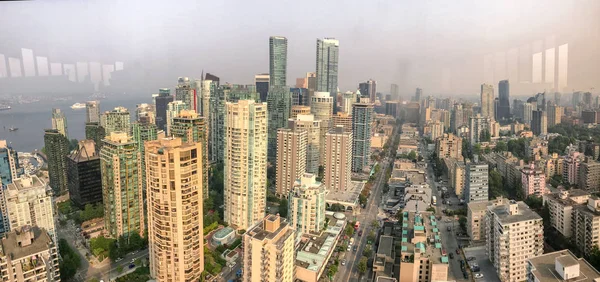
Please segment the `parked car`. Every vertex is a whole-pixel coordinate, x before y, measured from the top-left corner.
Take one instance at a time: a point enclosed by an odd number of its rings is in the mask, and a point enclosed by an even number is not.
[[[463,272],[463,275],[464,279],[468,279],[468,275],[467,272]]]
[[[447,255],[447,253],[445,249],[442,249],[442,254],[443,256]]]
[[[134,265],[133,263],[129,265],[129,269],[131,269],[135,267],[135,263]]]
[[[473,276],[477,279],[480,279],[484,277],[485,276],[481,273],[477,273]]]
[[[456,250],[456,254],[460,254],[460,249],[457,248]]]
[[[358,248],[359,247],[355,245],[353,248],[353,251],[356,252]]]
[[[471,257],[473,256],[469,257],[468,256],[467,261],[475,261],[476,259],[476,257]]]
[[[452,230],[451,226],[447,226],[447,231],[451,231]]]
[[[450,253],[449,256],[450,259],[453,259],[454,258],[454,254],[452,253]]]
[[[359,230],[358,235],[359,237],[362,236],[363,232],[363,230]]]

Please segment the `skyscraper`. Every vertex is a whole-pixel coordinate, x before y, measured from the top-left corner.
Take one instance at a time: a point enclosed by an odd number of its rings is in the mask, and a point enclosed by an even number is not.
[[[374,103],[376,99],[376,81],[370,79],[366,82],[362,83],[359,84],[359,89],[362,98],[369,98],[371,103]]]
[[[336,99],[338,84],[338,70],[339,48],[339,41],[332,38],[325,38],[323,39],[317,39],[316,70],[316,91],[323,92],[328,92],[329,96],[333,98],[332,106],[333,108],[333,112],[337,112],[336,105]]]
[[[554,105],[548,105],[547,118],[548,127],[551,127],[560,124],[562,120],[563,110],[564,109],[560,106]]]
[[[6,140],[0,140],[0,186],[9,184],[15,179],[21,176],[24,172],[23,168],[19,167],[19,161],[17,151],[7,144]]]
[[[268,125],[268,156],[269,162],[274,163],[276,159],[277,141],[277,129],[286,127],[290,112],[290,89],[283,86],[271,86],[267,97]]]
[[[154,105],[153,105],[146,103],[143,103],[136,105],[135,114],[135,121],[142,121],[146,123],[150,123],[155,124],[155,118],[156,114],[155,112]]]
[[[11,230],[16,230],[22,227],[34,225],[45,230],[56,243],[57,237],[56,232],[52,196],[52,192],[44,181],[33,175],[24,175],[10,183],[4,192],[4,199],[6,206],[6,210],[8,214],[9,223]]]
[[[531,129],[534,135],[543,135],[547,134],[547,126],[548,128],[547,117],[546,112],[542,110],[534,110],[536,111],[532,111],[532,114]]]
[[[103,194],[104,214],[105,230],[106,234],[112,238],[118,238],[121,236],[128,236],[136,231],[140,236],[143,236],[145,223],[144,219],[142,182],[141,155],[135,142],[124,132],[113,132],[102,141],[104,143],[100,152]]]
[[[46,129],[44,136],[44,146],[46,153],[48,164],[49,184],[56,194],[60,194],[62,192],[67,190],[67,169],[66,158],[69,152],[69,142],[67,138],[56,129]]]
[[[465,187],[465,199],[467,203],[475,202],[480,201],[488,201],[488,165],[484,164],[468,163],[465,170],[466,174]]]
[[[350,188],[351,182],[352,152],[352,142],[353,136],[351,132],[344,131],[343,127],[338,127],[331,129],[326,135],[326,148],[325,150],[326,154],[324,162],[325,166],[324,182],[327,188],[328,189],[334,191],[345,191]]]
[[[80,208],[84,208],[88,204],[102,203],[102,184],[99,153],[96,148],[93,140],[81,140],[78,145],[78,149],[72,152],[67,159],[68,188],[70,200]]]
[[[494,90],[492,85],[484,84],[482,84],[481,87],[480,102],[481,110],[481,114],[483,117],[487,117],[491,119],[494,119],[495,114],[494,113]]]
[[[399,88],[397,84],[391,84],[390,90],[390,94],[392,98],[393,101],[400,101]]]
[[[155,99],[154,104],[155,102],[156,118],[156,124],[159,130],[166,130],[167,115],[166,117],[168,104],[173,101],[173,96],[170,95],[170,89],[166,88],[161,88],[158,95]]]
[[[470,118],[469,131],[470,136],[469,139],[472,145],[473,144],[481,142],[482,133],[486,131],[491,135],[490,126],[491,122],[489,117],[484,117],[479,114],[477,116],[473,117]]]
[[[289,204],[288,213],[291,225],[296,231],[296,238],[300,238],[304,234],[312,233],[317,234],[321,232],[325,224],[325,210],[326,202],[325,198],[327,191],[324,184],[317,181],[314,174],[305,173],[296,180],[288,196]]]
[[[269,87],[286,87],[287,69],[287,38],[279,36],[271,36],[269,39],[269,70],[270,80]]]
[[[176,90],[175,101],[181,101],[187,105],[187,109],[191,109],[196,110],[196,91],[192,87],[191,83],[188,77],[178,77],[178,85],[176,86]]]
[[[201,142],[191,143],[184,143],[181,138],[164,138],[159,140],[147,142],[145,156],[147,167],[148,193],[147,197],[148,213],[148,224],[149,258],[151,275],[159,281],[199,281],[204,268],[203,225],[203,205],[202,188],[204,179],[197,177],[204,168],[204,159],[202,146]],[[169,186],[163,184],[168,182]]]
[[[141,121],[137,121],[132,124],[132,134],[133,140],[136,144],[136,147],[140,155],[141,178],[142,190],[143,195],[145,195],[147,190],[146,187],[146,167],[144,155],[145,155],[145,142],[155,140],[157,140],[158,136],[158,130],[155,124],[150,122],[147,120],[143,120]]]
[[[260,74],[256,74],[255,77],[255,82],[256,90],[260,95],[261,102],[266,102],[267,100],[267,95],[269,90],[270,76],[268,73],[262,73]]]
[[[98,152],[101,149],[102,141],[106,135],[105,133],[105,129],[101,126],[100,126],[98,122],[91,122],[85,124],[85,135],[86,139],[91,140],[93,140],[95,144],[95,148]]]
[[[352,172],[362,172],[368,165],[370,159],[371,139],[371,125],[373,120],[374,110],[372,103],[354,103],[352,109],[352,133],[353,139],[352,152]]]
[[[297,129],[299,130],[280,128],[277,133],[277,151],[276,174],[276,188],[277,194],[281,197],[286,197],[297,179],[301,177],[306,171],[307,132],[305,130]]]
[[[171,128],[173,120],[174,117],[178,116],[181,111],[190,109],[188,105],[184,102],[179,100],[171,102],[167,105],[167,109],[166,116],[167,116],[166,123],[166,134],[167,136],[171,135]]]
[[[65,117],[64,113],[62,113],[60,109],[56,108],[55,107],[52,111],[52,120],[51,118],[52,125],[52,129],[56,129],[60,133],[66,137],[68,138],[67,123],[66,117]]]
[[[284,219],[276,215],[267,215],[264,219],[260,219],[257,224],[253,225],[243,236],[243,242],[244,246],[243,251],[243,282],[249,282],[277,281],[286,282],[294,282],[295,256],[294,247],[295,240],[293,227]]]
[[[307,132],[306,166],[306,171],[314,174],[318,174],[321,156],[321,121],[316,119],[315,119],[314,115],[310,114],[309,115],[299,114],[296,119],[289,119],[289,128],[295,130],[303,130]]]
[[[192,110],[182,110],[179,115],[173,118],[173,123],[171,127],[171,136],[181,138],[183,143],[200,143],[200,147],[202,150],[202,168],[200,172],[202,176],[202,194],[204,199],[208,198],[209,193],[208,188],[208,172],[209,168],[208,157],[207,131],[205,119]]]
[[[98,101],[89,101],[87,102],[86,103],[86,123],[92,122],[96,122],[99,123],[100,121],[100,102]]]
[[[130,113],[126,108],[122,107],[117,107],[112,111],[108,111],[101,115],[101,121],[100,125],[105,129],[105,133],[107,136],[114,132],[123,132],[130,133]]]
[[[499,119],[508,119],[510,116],[510,94],[509,81],[507,80],[503,80],[499,82],[498,90],[499,94],[498,116]]]
[[[325,136],[331,127],[331,121],[333,113],[334,98],[330,97],[328,92],[315,92],[311,102],[311,111],[314,116],[314,118],[321,121],[321,156],[321,164],[324,160],[323,158],[325,153],[323,150],[325,147],[324,143],[325,141]]]
[[[415,94],[414,99],[413,101],[418,102],[420,105],[421,98],[422,100],[423,90],[420,88],[416,88],[416,90]]]
[[[224,141],[224,204],[224,221],[240,229],[247,229],[264,217],[266,206],[266,185],[267,155],[267,103],[256,103],[252,100],[241,100],[236,103],[226,102],[224,125],[225,132]]]

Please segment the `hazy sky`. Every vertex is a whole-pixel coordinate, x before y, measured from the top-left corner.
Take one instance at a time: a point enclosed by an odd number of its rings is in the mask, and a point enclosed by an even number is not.
[[[423,87],[426,93],[477,93],[482,80],[482,56],[553,36],[574,46],[584,40],[590,40],[587,48],[575,49],[570,65],[587,63],[594,66],[578,66],[580,79],[571,80],[576,88],[598,87],[599,43],[600,34],[599,0],[581,0],[446,1],[360,1],[356,0],[340,1],[144,1],[84,1],[47,0],[43,1],[0,2],[0,53],[19,57],[21,48],[34,49],[34,55],[49,57],[51,61],[72,62],[78,61],[125,62],[126,69],[135,69],[143,73],[143,81],[131,82],[143,85],[142,89],[174,86],[177,76],[198,77],[202,70],[216,74],[224,81],[235,83],[252,83],[254,74],[268,71],[268,36],[279,35],[288,37],[288,84],[293,85],[296,78],[315,69],[316,38],[333,37],[340,40],[339,85],[341,90],[355,90],[359,82],[372,78],[378,81],[378,91],[388,92],[390,83],[398,83],[404,93],[411,93],[415,87]],[[454,74],[450,86],[443,84],[441,71]]]

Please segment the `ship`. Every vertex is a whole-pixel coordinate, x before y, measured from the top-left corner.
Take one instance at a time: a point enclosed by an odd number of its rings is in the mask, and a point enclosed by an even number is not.
[[[16,131],[19,129],[16,127],[11,127],[10,126],[9,131]]]
[[[86,108],[86,104],[82,103],[76,103],[72,105],[71,108],[72,110],[73,108],[73,110]]]
[[[6,110],[10,110],[11,108],[11,106],[8,106],[0,105],[0,111]]]

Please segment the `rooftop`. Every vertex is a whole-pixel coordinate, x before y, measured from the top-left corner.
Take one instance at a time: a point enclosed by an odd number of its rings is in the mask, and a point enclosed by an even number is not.
[[[411,255],[415,255],[415,260],[418,256],[428,258],[433,264],[444,263],[448,263],[448,257],[443,255],[442,254],[442,243],[440,230],[438,228],[437,221],[434,215],[430,212],[403,212],[403,217],[401,241],[401,251],[403,257]]]
[[[10,257],[12,261],[15,260],[42,252],[48,249],[50,244],[52,244],[52,241],[48,233],[41,229],[37,227],[26,227],[30,229],[29,230],[17,231],[12,231],[6,234],[4,239],[1,240],[3,254]],[[19,240],[19,238],[22,234],[22,232],[27,232],[31,230],[33,237],[29,239],[31,240],[29,245],[22,246],[22,240]]]
[[[355,204],[358,202],[358,198],[366,182],[358,181],[351,181],[351,189],[344,191],[339,191],[329,190],[326,196],[326,202],[338,202]]]
[[[296,249],[296,260],[295,264],[300,267],[308,269],[308,270],[317,272],[323,267],[331,253],[335,251],[335,247],[340,234],[343,230],[345,224],[345,220],[338,220],[333,216],[334,212],[326,212],[326,216],[329,220],[328,227],[318,235],[314,234],[303,234],[300,241]]]
[[[557,252],[548,253],[529,259],[529,263],[533,266],[532,273],[539,281],[569,281],[586,282],[599,281],[596,279],[600,278],[600,273],[591,266],[587,261],[582,258],[578,258],[568,250],[555,251]],[[579,264],[579,277],[567,280],[562,279],[560,274],[555,269],[555,263],[557,259],[563,266],[569,266]]]
[[[43,187],[46,187],[46,183],[40,179],[35,175],[26,175],[26,174],[16,179],[12,183],[7,185],[7,190],[9,190],[9,192],[13,192],[15,193],[27,189]]]
[[[273,240],[281,232],[289,226],[288,222],[284,220],[277,222],[278,215],[269,215],[252,227],[246,233],[246,235],[251,237],[255,240]],[[267,230],[270,227],[276,227],[276,229],[271,232]],[[277,224],[271,224],[275,222]]]
[[[518,202],[512,201],[507,204],[489,207],[490,211],[494,213],[498,219],[502,224],[510,224],[523,221],[535,220],[537,219],[541,220],[542,218],[535,212],[530,209],[524,202],[520,201]],[[510,204],[517,204],[518,211],[515,215],[510,213]]]
[[[548,200],[554,201],[564,206],[569,206],[581,204],[572,199],[572,198],[577,197],[590,196],[590,193],[584,190],[578,189],[570,189],[572,190],[564,191],[560,191],[556,193],[553,193],[544,195],[544,197]]]
[[[392,254],[394,238],[390,236],[380,236],[379,246],[378,247],[377,254],[380,255],[384,255],[388,257],[392,258]]]

